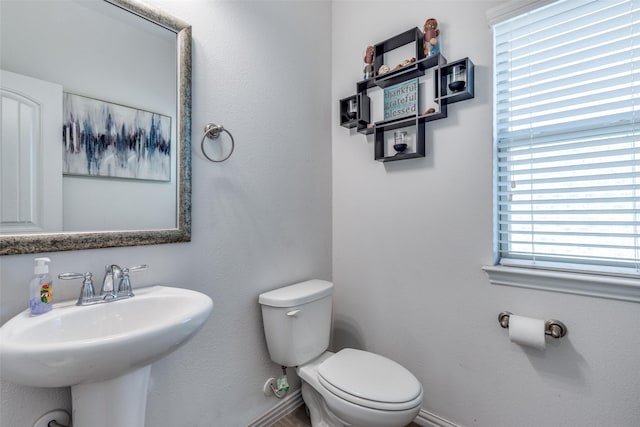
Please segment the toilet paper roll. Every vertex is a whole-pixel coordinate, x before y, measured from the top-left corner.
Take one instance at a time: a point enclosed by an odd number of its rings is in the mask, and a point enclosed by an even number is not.
[[[513,314],[509,316],[509,335],[510,341],[520,345],[532,347],[541,350],[545,349],[545,320],[513,315]]]

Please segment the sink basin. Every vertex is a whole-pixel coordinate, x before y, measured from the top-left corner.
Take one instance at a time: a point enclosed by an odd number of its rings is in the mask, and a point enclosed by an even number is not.
[[[2,377],[14,383],[37,387],[55,387],[72,386],[72,402],[74,406],[74,426],[82,426],[76,421],[77,404],[84,405],[84,400],[93,400],[92,392],[105,401],[105,393],[119,395],[136,387],[138,392],[143,392],[146,405],[146,390],[150,365],[180,347],[201,328],[211,313],[213,302],[207,295],[191,290],[162,286],[136,289],[134,298],[90,306],[76,306],[74,301],[56,303],[50,312],[34,317],[26,310],[13,318],[0,328],[0,364]],[[144,426],[144,404],[142,415],[129,415],[128,421],[111,420],[109,425],[139,425],[140,417]],[[102,410],[91,403],[92,418]],[[97,425],[95,420],[86,419],[87,425]],[[138,418],[137,424],[130,422],[131,417]],[[103,409],[114,412],[108,405]]]

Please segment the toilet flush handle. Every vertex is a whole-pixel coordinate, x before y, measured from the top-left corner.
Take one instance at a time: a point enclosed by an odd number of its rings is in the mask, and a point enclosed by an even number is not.
[[[301,310],[297,309],[298,310],[293,310],[286,313],[287,316],[292,317],[296,316]]]

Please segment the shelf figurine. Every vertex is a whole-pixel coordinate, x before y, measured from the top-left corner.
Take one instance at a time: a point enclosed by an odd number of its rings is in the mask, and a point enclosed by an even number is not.
[[[374,73],[374,53],[375,51],[373,46],[368,46],[365,53],[364,60],[365,66],[363,70],[364,75],[363,79],[367,79],[373,77]]]
[[[378,71],[378,75],[381,76],[391,71],[390,67],[388,65],[384,64],[382,65],[381,65]]]
[[[440,49],[439,36],[440,32],[437,27],[438,27],[438,21],[434,18],[430,18],[426,20],[423,28],[424,32],[424,54],[428,57],[436,55],[440,53]]]
[[[412,58],[404,60],[402,63],[396,65],[393,70],[395,71],[395,70],[399,69],[416,62],[416,58],[414,57],[412,57]]]

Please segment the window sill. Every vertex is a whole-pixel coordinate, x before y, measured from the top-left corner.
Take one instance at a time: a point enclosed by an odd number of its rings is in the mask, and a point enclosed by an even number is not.
[[[488,276],[491,284],[526,288],[588,296],[635,302],[640,302],[640,279],[636,278],[616,276],[610,276],[602,274],[569,272],[527,267],[516,267],[497,265],[495,266],[486,266],[482,268]]]

